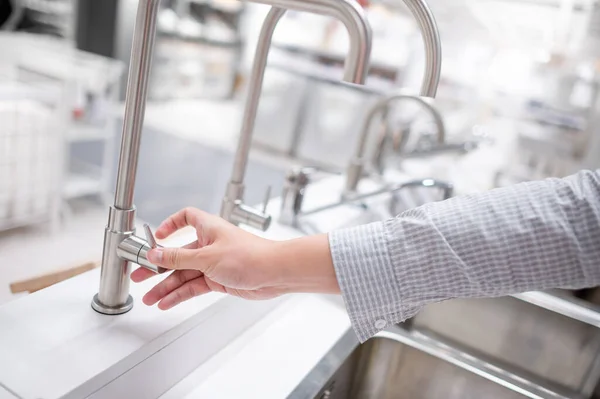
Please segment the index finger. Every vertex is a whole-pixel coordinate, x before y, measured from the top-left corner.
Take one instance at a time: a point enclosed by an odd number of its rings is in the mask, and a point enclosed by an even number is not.
[[[155,234],[158,239],[164,239],[179,230],[187,226],[191,226],[195,227],[198,223],[198,220],[202,213],[200,210],[189,207],[181,210],[170,216],[162,222],[156,231]]]

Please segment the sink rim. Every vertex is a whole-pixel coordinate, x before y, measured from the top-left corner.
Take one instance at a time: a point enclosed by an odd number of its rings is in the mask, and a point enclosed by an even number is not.
[[[446,339],[440,335],[428,330],[415,327],[408,329],[398,325],[387,328],[376,335],[366,342],[383,339],[394,341],[405,346],[419,350],[440,360],[451,364],[510,390],[534,399],[547,398],[585,399],[584,395],[572,389],[540,377],[519,368],[498,361],[488,356],[473,351]],[[298,399],[315,398],[326,389],[326,385],[360,346],[359,341],[350,327],[296,387],[287,399]]]

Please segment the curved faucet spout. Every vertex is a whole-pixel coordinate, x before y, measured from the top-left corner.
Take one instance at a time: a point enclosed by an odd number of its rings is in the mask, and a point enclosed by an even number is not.
[[[446,134],[445,124],[441,115],[438,110],[431,105],[429,99],[407,94],[402,92],[387,96],[378,101],[370,110],[363,124],[356,151],[352,160],[348,168],[346,180],[346,194],[356,191],[359,182],[362,175],[365,164],[364,154],[371,126],[373,121],[378,114],[385,112],[391,102],[403,100],[407,100],[416,102],[425,108],[431,115],[437,128],[439,144],[444,143]]]
[[[412,14],[419,26],[424,43],[425,53],[425,68],[420,95],[426,97],[435,98],[441,74],[442,54],[439,32],[434,16],[425,0],[404,0],[405,4]]]
[[[342,22],[348,32],[350,45],[345,62],[345,69],[343,80],[350,83],[359,84],[364,84],[367,76],[372,43],[372,33],[365,12],[355,0],[249,0],[255,3],[271,5],[273,8],[265,20],[260,36],[255,57],[255,63],[260,57],[259,49],[263,40],[269,40],[269,45],[274,30],[285,10],[289,9],[332,17]],[[274,9],[283,10],[274,23],[270,20],[271,12],[277,13]]]
[[[409,99],[419,103],[429,110],[435,121],[438,131],[438,141],[443,144],[445,137],[445,130],[443,121],[439,112],[428,103],[423,97],[435,98],[441,74],[441,62],[442,56],[439,32],[435,19],[425,0],[403,0],[405,4],[414,17],[418,24],[423,38],[425,50],[426,66],[421,89],[421,97],[404,94],[394,94],[379,101],[371,110],[365,120],[354,157],[350,162],[347,175],[345,194],[355,191],[362,175],[365,163],[363,157],[371,123],[375,116],[380,112],[384,111],[390,102],[401,99]]]
[[[252,0],[256,2],[273,6],[265,18],[259,37],[251,74],[238,145],[231,178],[226,190],[220,213],[223,218],[235,224],[250,223],[251,227],[264,230],[269,226],[270,218],[266,214],[243,205],[244,181],[254,128],[268,56],[274,30],[287,9],[309,12],[333,17],[343,22],[349,32],[350,40],[350,50],[346,62],[344,80],[356,84],[364,84],[368,70],[372,39],[370,26],[361,7],[354,0]]]

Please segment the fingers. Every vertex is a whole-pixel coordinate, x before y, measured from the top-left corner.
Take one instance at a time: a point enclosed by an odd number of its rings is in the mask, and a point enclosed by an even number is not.
[[[174,290],[162,299],[158,305],[159,309],[163,310],[167,310],[185,301],[200,295],[206,294],[211,291],[203,277],[199,277],[187,282],[178,288]]]
[[[194,270],[185,270],[183,271],[176,271],[155,286],[143,297],[143,301],[146,305],[151,306],[155,304],[169,294],[189,281],[202,276],[202,273]]]
[[[136,270],[132,272],[130,277],[133,282],[138,283],[142,282],[150,278],[157,276],[157,274],[147,269],[141,267]],[[188,249],[194,249],[198,248],[198,240],[184,246],[183,248]]]
[[[162,239],[166,238],[175,232],[187,226],[191,226],[196,227],[199,223],[201,218],[204,214],[203,212],[197,209],[188,207],[181,210],[167,218],[158,228],[155,233],[155,234],[158,239]]]
[[[141,267],[136,270],[132,272],[130,277],[133,282],[138,283],[142,282],[148,279],[157,275],[157,274],[147,269]]]
[[[148,259],[152,264],[174,270],[181,270],[185,269],[190,270],[198,270],[203,271],[206,269],[205,250],[201,249],[173,248],[156,248],[148,251]]]

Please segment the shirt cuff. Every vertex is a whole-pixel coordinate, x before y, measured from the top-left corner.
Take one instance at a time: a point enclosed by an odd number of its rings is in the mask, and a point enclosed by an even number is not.
[[[389,253],[387,231],[384,221],[336,231],[329,233],[330,247],[336,275],[353,329],[361,343],[387,327],[405,320],[413,316],[416,310],[407,309],[403,306],[400,288]]]

